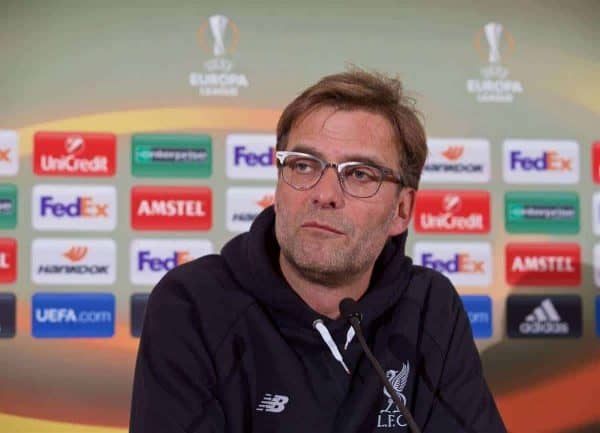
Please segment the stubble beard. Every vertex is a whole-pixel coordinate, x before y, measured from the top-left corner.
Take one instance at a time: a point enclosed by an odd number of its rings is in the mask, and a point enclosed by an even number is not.
[[[394,216],[392,212],[380,225],[376,225],[373,229],[365,231],[354,245],[350,246],[344,243],[326,239],[321,240],[307,236],[297,235],[287,229],[294,224],[288,224],[289,218],[285,210],[278,209],[276,220],[276,237],[281,249],[281,254],[300,276],[308,281],[325,287],[336,288],[360,277],[372,267],[380,253],[387,238],[386,234]],[[346,223],[345,232],[351,235],[356,230]]]

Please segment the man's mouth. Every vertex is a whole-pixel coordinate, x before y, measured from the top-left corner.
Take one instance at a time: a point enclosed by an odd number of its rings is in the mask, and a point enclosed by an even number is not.
[[[310,221],[305,223],[300,227],[307,228],[319,229],[321,230],[331,232],[331,233],[343,235],[344,233],[332,227],[325,224],[314,221]]]

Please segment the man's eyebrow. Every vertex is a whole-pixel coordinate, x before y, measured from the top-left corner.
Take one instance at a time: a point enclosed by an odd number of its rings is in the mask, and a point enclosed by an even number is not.
[[[374,158],[368,156],[357,154],[344,155],[344,161],[341,162],[350,161],[361,162],[377,166],[387,167],[386,164]],[[288,150],[297,152],[306,153],[313,155],[323,160],[327,160],[321,152],[314,148],[309,145],[302,143],[298,144],[290,147]]]

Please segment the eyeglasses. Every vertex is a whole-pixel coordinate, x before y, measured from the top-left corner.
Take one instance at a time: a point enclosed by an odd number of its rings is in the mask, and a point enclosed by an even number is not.
[[[336,169],[338,179],[343,190],[350,195],[359,198],[366,198],[374,196],[378,191],[383,181],[389,181],[403,185],[403,179],[389,168],[367,163],[350,161],[337,164],[324,161],[310,154],[290,151],[277,151],[276,156],[283,180],[295,190],[307,190],[315,186],[319,182],[328,166]]]

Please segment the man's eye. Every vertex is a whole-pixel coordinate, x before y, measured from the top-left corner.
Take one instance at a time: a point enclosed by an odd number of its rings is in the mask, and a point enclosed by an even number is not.
[[[363,182],[378,181],[378,176],[375,170],[369,167],[364,167],[355,167],[349,170],[348,177],[352,180]]]
[[[299,173],[306,174],[311,173],[314,169],[313,165],[306,161],[295,161],[291,162],[290,166],[294,171]]]

